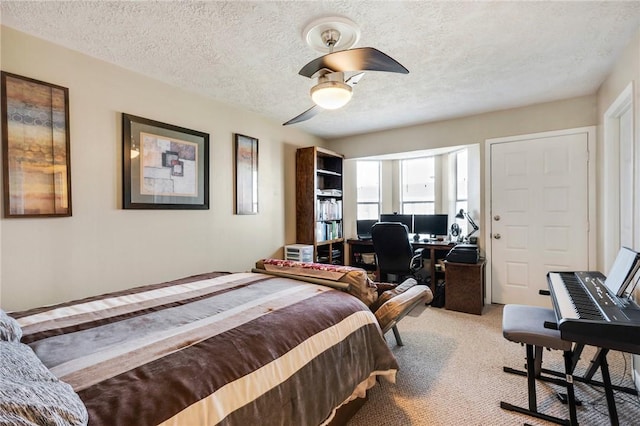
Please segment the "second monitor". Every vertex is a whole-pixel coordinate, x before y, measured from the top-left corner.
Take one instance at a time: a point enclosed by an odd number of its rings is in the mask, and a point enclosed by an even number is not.
[[[417,214],[413,216],[413,232],[417,235],[423,235],[427,237],[444,236],[448,235],[448,214]]]
[[[394,213],[390,214],[380,214],[380,222],[398,222],[402,223],[406,225],[409,233],[413,233],[413,215],[409,214],[403,214]]]

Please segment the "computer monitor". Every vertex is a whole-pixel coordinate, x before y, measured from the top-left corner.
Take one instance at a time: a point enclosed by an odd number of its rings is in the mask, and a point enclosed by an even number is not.
[[[360,239],[371,239],[371,229],[374,224],[378,222],[378,220],[357,220],[357,237]]]
[[[448,214],[417,214],[413,216],[414,222],[414,233],[416,234],[428,236],[444,236],[448,235]]]
[[[399,222],[405,224],[408,228],[408,232],[411,233],[413,232],[413,215],[409,214],[400,214],[395,213],[391,214],[380,214],[380,222]]]

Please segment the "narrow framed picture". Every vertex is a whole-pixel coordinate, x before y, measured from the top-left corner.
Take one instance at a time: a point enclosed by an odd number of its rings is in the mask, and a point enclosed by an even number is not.
[[[239,134],[235,134],[235,185],[236,207],[236,214],[243,215],[258,214],[258,139]]]
[[[2,132],[4,216],[8,218],[49,217],[63,217],[72,215],[71,198],[69,111],[69,101],[68,88],[5,72],[0,75],[2,90],[2,115],[1,120]]]
[[[123,209],[209,209],[209,134],[123,113]]]

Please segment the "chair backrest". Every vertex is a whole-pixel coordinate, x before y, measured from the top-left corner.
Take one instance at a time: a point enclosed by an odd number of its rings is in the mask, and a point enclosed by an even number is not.
[[[381,274],[409,274],[411,267],[411,260],[413,256],[413,250],[409,239],[407,226],[401,223],[395,222],[379,222],[373,225],[371,233],[374,250],[377,260],[378,267]]]

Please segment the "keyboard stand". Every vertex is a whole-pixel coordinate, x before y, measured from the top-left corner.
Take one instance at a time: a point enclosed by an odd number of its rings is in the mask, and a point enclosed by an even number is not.
[[[586,373],[584,377],[576,376],[572,377],[576,381],[593,385],[604,387],[607,402],[609,418],[611,426],[619,426],[619,423],[616,406],[613,391],[614,389],[620,391],[634,395],[639,395],[635,389],[612,385],[606,356],[610,349],[598,348],[595,356],[592,360],[588,373],[591,374],[588,378]],[[603,380],[603,382],[596,381],[591,378],[599,366]],[[542,371],[550,374],[563,376],[558,372],[543,369]]]
[[[602,348],[598,348],[596,353],[592,359],[591,364],[584,376],[587,379],[591,379],[596,372],[600,365],[600,361],[599,360],[601,351],[603,350]]]
[[[602,348],[598,348],[590,367],[585,376],[573,376],[573,380],[579,382],[602,387],[604,388],[606,397],[610,422],[611,426],[619,426],[619,421],[613,391],[615,390],[634,395],[638,395],[637,390],[632,388],[619,386],[612,384],[608,366],[606,359],[609,349]],[[562,384],[558,379],[543,375],[543,373],[549,375],[557,377],[565,377],[565,374],[557,371],[536,367],[536,379],[547,382],[557,384]],[[517,370],[512,368],[504,367],[503,370],[509,373],[523,376],[527,375],[526,371]],[[602,382],[591,379],[598,368],[600,368],[603,380]],[[579,344],[573,349],[579,354],[583,351],[584,345]],[[577,360],[575,356],[573,362],[574,367]]]
[[[614,398],[613,391],[608,368],[608,364],[606,360],[606,356],[609,350],[607,349],[602,349],[598,355],[599,362],[602,375],[605,386],[604,385],[607,402],[610,420],[612,426],[618,426],[619,424],[615,402]]]

